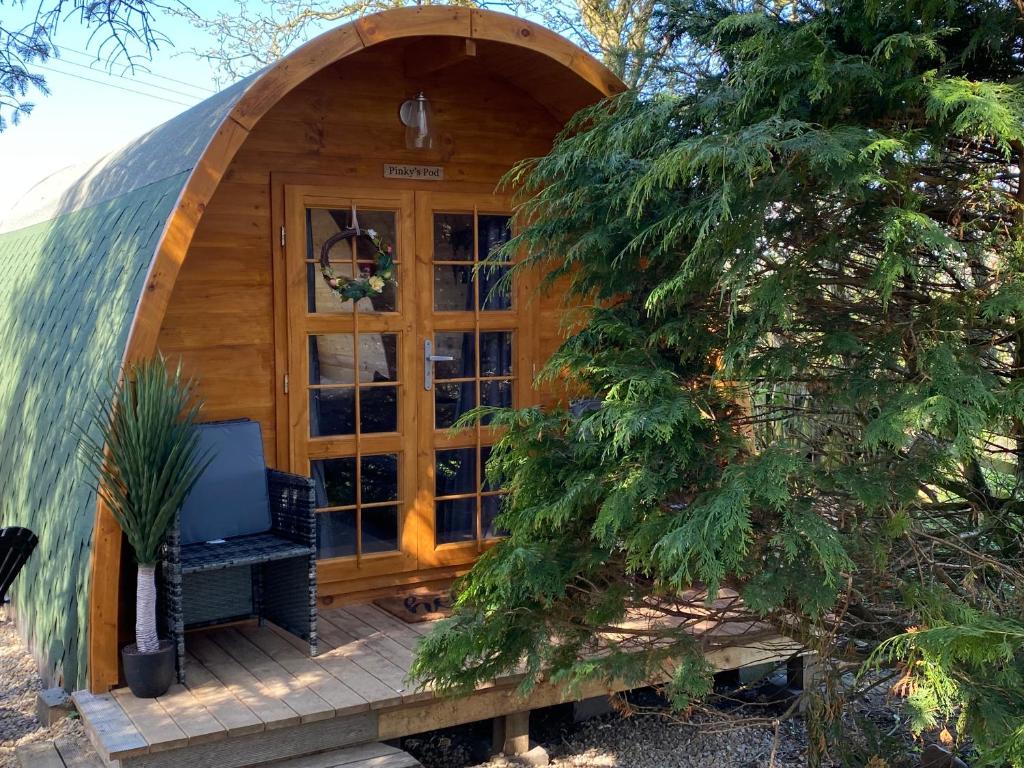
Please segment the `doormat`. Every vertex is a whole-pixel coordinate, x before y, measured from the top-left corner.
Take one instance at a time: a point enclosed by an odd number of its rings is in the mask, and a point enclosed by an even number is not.
[[[451,615],[451,606],[452,602],[450,592],[446,590],[433,590],[422,588],[407,594],[381,598],[374,601],[374,605],[407,623],[416,623],[441,619]]]

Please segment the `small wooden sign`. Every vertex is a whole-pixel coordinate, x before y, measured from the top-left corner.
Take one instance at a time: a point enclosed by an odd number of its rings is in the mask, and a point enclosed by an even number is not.
[[[431,166],[388,163],[384,163],[384,178],[397,179],[403,179],[437,181],[443,180],[444,176],[444,170],[442,166]]]

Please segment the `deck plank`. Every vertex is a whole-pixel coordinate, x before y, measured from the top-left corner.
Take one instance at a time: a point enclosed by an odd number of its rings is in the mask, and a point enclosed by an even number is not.
[[[149,745],[132,721],[110,694],[92,694],[87,691],[78,691],[72,694],[72,698],[84,721],[91,738],[103,757],[108,760],[115,760],[120,758],[145,754],[149,751]]]
[[[49,741],[44,743],[30,744],[18,748],[16,753],[19,765],[23,768],[65,768],[65,765],[54,743]]]
[[[55,746],[66,768],[103,768],[103,764],[94,751],[83,745],[78,740],[65,736],[55,739]]]
[[[227,730],[216,718],[194,695],[189,689],[179,684],[173,684],[167,693],[156,699],[163,708],[185,734],[190,745],[199,744],[226,738]]]
[[[266,727],[263,720],[241,701],[218,679],[189,653],[186,657],[186,686],[197,701],[203,705],[224,728],[229,737],[236,737],[261,731]]]
[[[234,629],[225,629],[210,638],[232,656],[236,662],[277,696],[300,716],[301,722],[312,722],[333,717],[335,713],[334,707],[288,672],[285,668],[246,639]]]
[[[402,703],[402,695],[356,664],[337,650],[335,642],[345,643],[352,642],[349,636],[339,637],[340,633],[333,625],[327,626],[321,624],[320,631],[321,646],[324,650],[313,661],[366,699],[374,709]],[[300,641],[294,636],[282,629],[270,625],[271,629],[287,642],[297,647]]]
[[[315,692],[333,707],[336,717],[351,714],[369,709],[370,702],[344,682],[293,646],[270,629],[263,627],[239,627],[240,634],[275,660],[302,683]]]
[[[321,617],[360,641],[383,657],[402,667],[406,671],[410,668],[413,662],[413,652],[392,638],[388,634],[377,629],[343,608],[327,609],[321,613]]]
[[[218,679],[264,723],[265,729],[282,728],[297,725],[301,722],[301,716],[280,698],[278,693],[264,685],[236,662],[211,665],[208,669]]]
[[[328,620],[322,617],[319,627],[322,638],[329,642],[334,646],[328,655],[337,656],[348,659],[375,677],[382,683],[400,696],[409,692],[405,680],[407,667],[403,667],[378,653],[364,640],[356,638]]]
[[[406,624],[412,631],[422,636],[430,634],[439,623],[441,619],[435,619],[417,622],[411,622]],[[373,604],[374,608],[399,622],[401,620]]]
[[[113,692],[114,698],[132,721],[150,746],[150,752],[179,748],[188,744],[187,737],[156,699],[142,699],[135,697],[129,689],[123,688]]]
[[[206,630],[186,636],[186,646],[188,653],[192,654],[197,660],[209,669],[212,665],[220,663],[229,663],[234,661],[233,657],[217,643],[213,641],[213,636],[216,630]]]
[[[421,764],[407,753],[397,748],[378,742],[370,743],[319,754],[300,757],[285,761],[274,768],[418,768]]]
[[[424,636],[412,630],[410,625],[393,616],[372,604],[364,604],[360,605],[352,605],[341,609],[372,627],[383,633],[415,654]]]

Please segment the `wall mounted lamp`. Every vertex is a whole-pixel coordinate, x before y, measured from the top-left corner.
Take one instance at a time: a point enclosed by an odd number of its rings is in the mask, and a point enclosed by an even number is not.
[[[430,104],[422,91],[415,98],[403,102],[399,112],[401,121],[405,127],[405,144],[408,149],[432,149],[434,142],[434,129]]]

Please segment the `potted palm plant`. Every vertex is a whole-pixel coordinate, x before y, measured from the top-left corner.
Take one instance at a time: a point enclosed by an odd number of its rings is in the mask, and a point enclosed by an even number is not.
[[[152,698],[164,694],[173,681],[175,670],[174,644],[158,637],[156,617],[156,569],[164,539],[175,515],[208,462],[198,456],[198,433],[195,427],[201,405],[194,397],[194,381],[183,379],[180,363],[172,374],[162,356],[129,365],[113,389],[113,396],[102,398],[82,441],[82,456],[93,477],[97,492],[117,521],[134,552],[137,565],[136,642],[121,650],[125,676],[132,693],[141,698]]]

